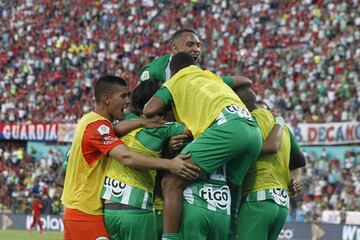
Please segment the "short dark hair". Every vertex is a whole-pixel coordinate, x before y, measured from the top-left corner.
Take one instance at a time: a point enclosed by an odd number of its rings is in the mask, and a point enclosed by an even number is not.
[[[173,43],[184,33],[194,33],[192,34],[197,35],[195,31],[191,29],[183,28],[185,29],[181,29],[177,31],[173,34],[171,39],[171,43]]]
[[[95,99],[96,103],[100,103],[101,98],[103,94],[108,93],[108,94],[112,94],[114,88],[113,87],[117,85],[126,87],[127,85],[126,81],[120,77],[115,76],[111,75],[105,75],[97,80],[95,84],[94,91]]]
[[[138,115],[140,115],[141,114],[145,104],[146,104],[157,91],[160,87],[160,82],[158,79],[152,78],[147,80],[140,83],[133,91],[131,95],[131,104],[133,108],[134,113]]]
[[[248,86],[241,86],[233,90],[235,91],[235,92],[246,106],[250,111],[254,110],[256,107],[256,95],[252,89]]]
[[[170,62],[170,71],[174,74],[176,73],[182,69],[187,67],[191,65],[196,65],[195,61],[193,57],[193,56],[188,53],[184,52],[179,52],[173,56]]]
[[[255,103],[259,106],[260,105],[264,105],[264,107],[268,110],[270,110],[270,107],[269,106],[266,102],[262,100],[259,100]]]

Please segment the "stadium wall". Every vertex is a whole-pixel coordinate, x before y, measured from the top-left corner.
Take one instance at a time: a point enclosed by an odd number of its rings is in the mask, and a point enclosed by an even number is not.
[[[279,236],[280,239],[306,240],[315,239],[338,240],[360,240],[360,225],[348,224],[335,224],[313,223],[286,223],[284,227]],[[32,215],[18,214],[6,214],[2,213],[0,220],[0,226],[2,230],[26,230],[31,225],[32,219]],[[44,231],[63,231],[64,229],[63,221],[60,216],[50,215],[44,215],[41,219],[43,223]]]

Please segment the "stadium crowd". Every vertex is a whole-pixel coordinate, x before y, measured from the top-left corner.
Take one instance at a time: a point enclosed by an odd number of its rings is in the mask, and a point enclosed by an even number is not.
[[[93,101],[92,87],[95,79],[106,73],[118,75],[129,80],[132,89],[136,85],[141,67],[156,57],[169,52],[169,38],[180,27],[189,27],[196,30],[202,41],[202,66],[215,71],[220,75],[244,75],[254,80],[254,88],[259,96],[272,108],[276,108],[293,124],[300,122],[326,122],[360,120],[360,19],[359,15],[360,5],[357,0],[339,1],[316,0],[292,1],[242,1],[238,3],[218,0],[211,5],[206,1],[155,1],[151,0],[135,1],[81,1],[76,3],[48,1],[34,2],[30,0],[23,3],[13,2],[0,3],[0,16],[2,23],[0,27],[0,123],[51,122],[76,122],[83,113],[90,111]],[[320,221],[322,210],[360,211],[360,154],[346,151],[343,162],[333,158],[325,151],[320,157],[308,152],[307,165],[304,171],[304,194],[293,201],[289,219],[300,222]],[[36,161],[32,155],[25,152],[23,144],[15,143],[0,144],[0,210],[29,214],[31,210],[31,196],[42,196],[44,214],[59,214],[61,189],[56,184],[56,176],[64,157],[55,148],[46,157]]]
[[[301,197],[297,197],[296,201],[292,201],[291,209],[288,220],[301,222],[316,221],[321,221],[321,211],[326,210],[353,211],[360,211],[360,153],[350,152],[345,152],[344,162],[332,157],[325,149],[320,157],[312,152],[307,152],[307,164],[304,170],[304,193]],[[56,176],[58,169],[61,165],[63,156],[60,151],[53,149],[49,152],[48,157],[36,161],[32,155],[26,153],[20,144],[2,144],[0,147],[0,209],[5,212],[22,213],[31,213],[31,196],[40,195],[44,204],[43,214],[60,214],[60,202],[61,188],[56,185]]]
[[[359,0],[339,1],[333,0],[273,1],[234,1],[217,0],[212,4],[205,0],[183,1],[150,0],[134,1],[76,1],[8,1],[0,3],[0,106],[0,122],[76,122],[83,113],[90,110],[92,99],[91,87],[94,80],[104,73],[119,75],[130,81],[131,88],[136,85],[140,69],[155,57],[169,52],[168,38],[180,27],[190,27],[197,31],[202,41],[202,65],[222,75],[242,74],[255,81],[254,87],[259,95],[271,106],[277,107],[292,123],[303,122],[323,122],[360,120],[359,102],[360,98],[360,31]]]
[[[23,213],[31,214],[32,197],[37,196],[41,197],[43,206],[42,210],[44,214],[60,214],[60,204],[61,188],[57,187],[55,179],[56,180],[58,169],[61,165],[64,157],[61,152],[54,148],[50,150],[47,157],[43,157],[39,160],[35,160],[33,153],[27,154],[22,144],[18,143],[12,143],[8,144],[0,144],[0,170],[1,174],[0,179],[0,208],[2,212]]]
[[[289,216],[289,220],[301,222],[317,222],[321,221],[322,213],[325,210],[337,210],[342,212],[342,221],[344,221],[345,211],[360,211],[360,154],[358,151],[357,153],[349,151],[344,153],[344,161],[342,162],[338,159],[334,158],[324,149],[321,154],[321,157],[312,152],[307,152],[307,164],[304,170],[303,177],[304,191],[304,195],[297,199],[298,201],[293,201],[291,212]]]

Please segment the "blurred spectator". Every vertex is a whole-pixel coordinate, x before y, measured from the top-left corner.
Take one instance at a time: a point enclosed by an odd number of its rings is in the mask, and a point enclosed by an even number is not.
[[[292,123],[303,122],[323,122],[360,120],[360,87],[359,83],[360,63],[360,32],[359,1],[353,0],[342,1],[332,0],[280,1],[275,0],[261,1],[233,1],[217,0],[212,3],[203,0],[195,1],[184,0],[168,1],[157,0],[143,1],[92,1],[84,0],[75,2],[42,0],[44,1],[7,1],[0,3],[0,110],[0,122],[76,122],[81,115],[91,109],[92,96],[91,87],[94,80],[104,73],[115,74],[130,80],[130,86],[134,87],[137,81],[139,69],[155,57],[169,52],[169,38],[178,28],[187,27],[195,29],[201,38],[203,52],[202,65],[222,75],[242,74],[254,80],[257,93],[272,107],[277,107]]]
[[[34,160],[24,152],[24,143],[0,143],[0,168],[1,172],[0,179],[0,209],[3,211],[8,211],[16,213],[30,213],[31,209],[31,200],[33,196],[37,196],[41,197],[43,204],[43,212],[46,214],[58,214],[60,210],[59,207],[59,201],[62,190],[57,188],[55,182],[56,174],[60,165],[58,163],[60,160],[53,161],[51,165],[45,165],[42,169],[40,166],[40,162]],[[18,152],[19,150],[23,152],[22,154],[23,159],[16,165],[12,164],[11,152]],[[52,154],[49,158],[56,159],[63,159],[62,153],[53,149]]]
[[[360,211],[360,153],[357,153],[349,151],[344,153],[344,161],[343,163],[336,159],[330,159],[325,149],[321,155],[322,156],[317,156],[311,152],[308,155],[308,161],[306,167],[303,180],[304,186],[304,197],[301,199],[297,198],[297,202],[292,202],[292,207],[289,221],[293,220],[301,222],[317,221],[321,221],[321,214],[323,210],[356,211]],[[349,161],[349,157],[354,167],[350,168],[346,167]],[[327,162],[329,164],[319,164],[319,161]],[[309,171],[312,169],[317,169],[314,171]]]

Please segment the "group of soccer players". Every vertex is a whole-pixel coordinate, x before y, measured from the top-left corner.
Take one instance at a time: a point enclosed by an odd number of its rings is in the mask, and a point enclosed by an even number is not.
[[[193,30],[183,29],[173,34],[170,54],[158,58],[142,69],[139,84],[130,95],[125,80],[115,76],[105,76],[99,79],[94,86],[95,100],[95,109],[81,118],[76,128],[68,160],[62,200],[64,207],[64,239],[200,239],[276,239],[285,221],[289,205],[289,195],[301,190],[299,169],[305,165],[304,157],[283,119],[260,106],[250,86],[251,80],[241,76],[221,77],[198,66],[201,55],[199,38]],[[163,122],[159,115],[168,121]],[[292,183],[291,173],[295,179]]]

